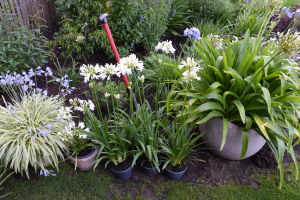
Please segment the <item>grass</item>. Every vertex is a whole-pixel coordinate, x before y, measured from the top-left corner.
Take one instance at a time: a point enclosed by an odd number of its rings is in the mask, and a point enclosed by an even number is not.
[[[126,187],[128,192],[124,192],[124,187],[117,186],[120,180],[114,179],[113,175],[108,170],[100,169],[93,170],[86,172],[78,171],[74,172],[74,166],[67,162],[60,165],[60,170],[55,177],[47,177],[39,176],[34,179],[22,182],[22,181],[17,182],[10,178],[5,182],[4,194],[10,192],[12,193],[3,199],[28,199],[32,200],[39,199],[66,199],[70,200],[75,199],[133,199],[151,199],[143,197],[146,187],[153,187],[155,197],[152,199],[190,199],[253,199],[257,200],[262,199],[300,199],[300,185],[293,174],[293,166],[289,164],[285,166],[286,173],[284,183],[282,190],[278,190],[279,176],[278,169],[268,170],[252,175],[251,180],[259,185],[259,189],[253,189],[252,186],[244,186],[240,184],[235,179],[228,182],[218,183],[213,186],[206,183],[205,179],[201,179],[197,182],[190,183],[176,182],[169,181],[160,183],[156,185],[150,183],[148,179],[141,179],[138,184],[131,183],[127,183]]]

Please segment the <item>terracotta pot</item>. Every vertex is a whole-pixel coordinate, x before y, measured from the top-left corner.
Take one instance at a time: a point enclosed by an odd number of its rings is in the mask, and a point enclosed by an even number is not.
[[[95,159],[98,152],[99,151],[94,149],[91,153],[85,156],[81,157],[77,157],[77,168],[78,168],[83,171],[87,171],[91,169],[94,165]],[[71,163],[75,165],[76,158],[72,156],[70,156],[69,152],[67,152],[67,156],[68,156],[71,162]]]
[[[206,145],[213,153],[223,158],[231,160],[239,160],[247,158],[253,155],[259,151],[264,145],[266,141],[262,136],[252,129],[249,130],[249,135],[248,148],[245,157],[240,158],[242,147],[242,143],[243,139],[242,135],[242,131],[240,127],[232,123],[228,122],[228,131],[225,144],[221,152],[220,149],[223,136],[223,119],[218,117],[214,117],[209,120],[205,123],[199,125],[200,132],[206,132],[202,138]]]

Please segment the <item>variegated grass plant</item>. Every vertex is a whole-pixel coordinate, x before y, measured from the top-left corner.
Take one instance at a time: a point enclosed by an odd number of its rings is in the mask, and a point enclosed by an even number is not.
[[[49,176],[51,172],[45,169],[44,163],[49,163],[58,170],[58,158],[63,159],[63,153],[67,148],[63,141],[68,141],[72,134],[68,129],[69,123],[72,119],[70,108],[64,106],[63,99],[59,99],[59,95],[47,97],[47,90],[43,91],[37,88],[33,89],[34,83],[30,78],[37,74],[45,73],[45,76],[51,76],[51,70],[47,69],[47,72],[41,71],[34,72],[31,70],[28,75],[24,71],[23,75],[17,74],[12,75],[8,72],[5,77],[0,77],[0,85],[7,93],[11,100],[8,104],[3,97],[5,106],[0,106],[0,161],[7,167],[11,168],[22,175],[24,171],[29,179],[28,167],[33,166],[36,172],[38,167],[42,168],[40,174],[44,172],[45,176]]]

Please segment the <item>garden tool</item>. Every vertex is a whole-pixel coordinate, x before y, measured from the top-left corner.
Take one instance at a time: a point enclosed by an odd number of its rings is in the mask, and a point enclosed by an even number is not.
[[[106,13],[104,14],[103,14],[98,18],[98,22],[101,22],[103,25],[107,35],[109,41],[113,52],[116,60],[118,64],[120,62],[120,58],[115,44],[109,28],[106,17],[109,15]],[[127,90],[129,96],[131,92],[133,105],[135,110],[137,110],[138,106],[135,96],[132,90],[130,92],[128,79],[127,78],[126,74],[121,73],[123,74],[121,74]]]

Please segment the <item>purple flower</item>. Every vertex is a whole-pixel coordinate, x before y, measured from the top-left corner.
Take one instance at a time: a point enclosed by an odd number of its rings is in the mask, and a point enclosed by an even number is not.
[[[131,50],[133,47],[133,43],[131,43]]]
[[[23,85],[25,86],[21,86],[24,92],[27,92],[28,88],[28,85]]]
[[[28,127],[28,131],[31,132],[32,128],[30,127]]]
[[[173,16],[175,16],[176,10],[175,8],[173,11]]]
[[[254,2],[254,5],[256,5],[256,2]]]
[[[142,6],[146,9],[146,5]]]
[[[49,124],[48,123],[46,127],[50,130],[51,130],[51,125]]]
[[[216,31],[220,31],[220,27],[219,29]]]
[[[168,21],[168,12],[166,15],[166,21]]]
[[[112,0],[110,0],[110,7],[112,7]]]
[[[138,8],[138,4],[135,4],[136,8]]]
[[[141,16],[140,21],[140,25],[143,21],[143,16]]]
[[[149,0],[149,4],[151,7],[151,0]]]
[[[48,91],[46,89],[44,92],[43,90],[43,95],[46,96],[47,96]]]
[[[168,9],[168,13],[171,9],[171,5],[169,5]]]
[[[197,28],[193,27],[189,29],[187,28],[184,32],[183,36],[188,36],[189,38],[193,37],[193,38],[196,42],[200,37],[200,32]]]
[[[45,75],[47,78],[48,74],[50,76],[54,75],[53,74],[52,70],[48,67],[47,66]]]
[[[32,141],[35,141],[35,138],[37,137],[33,136],[32,137]]]
[[[32,71],[34,70],[31,68],[28,73],[28,74],[30,78],[34,76],[36,74]]]

